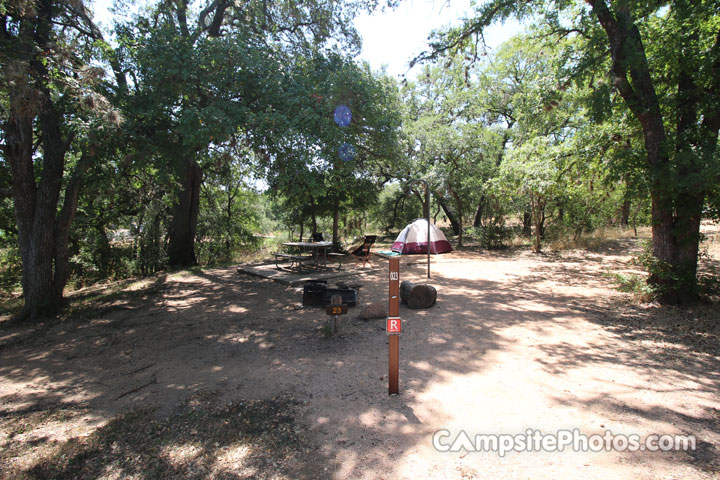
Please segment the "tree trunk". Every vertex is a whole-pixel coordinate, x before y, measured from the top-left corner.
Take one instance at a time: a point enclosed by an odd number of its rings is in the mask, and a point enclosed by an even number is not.
[[[460,224],[456,215],[452,210],[445,200],[443,196],[436,193],[435,196],[444,213],[450,222],[452,228],[455,235],[460,235]]]
[[[97,246],[98,256],[97,260],[99,265],[100,275],[104,278],[108,277],[111,273],[112,248],[106,232],[104,222],[98,221],[94,228],[99,238],[99,245]]]
[[[311,220],[312,232],[310,233],[316,233],[317,231],[317,222],[316,207],[316,203],[313,196],[310,197],[311,215]]]
[[[705,198],[703,194],[699,192],[695,195],[685,193],[680,195],[679,204],[683,206],[678,208],[679,214],[675,224],[675,238],[678,250],[677,259],[674,263],[684,282],[684,291],[679,302],[683,303],[688,300],[694,300],[696,296],[695,290],[696,286],[697,265],[699,253],[700,237],[700,230],[703,207]]]
[[[78,162],[65,190],[65,195],[62,208],[59,215],[55,229],[55,244],[54,259],[55,265],[54,280],[55,296],[58,304],[64,303],[63,294],[64,288],[69,278],[69,261],[70,255],[68,245],[71,225],[76,213],[80,191],[85,174],[95,156],[94,146],[89,146],[89,152],[84,152]]]
[[[413,188],[411,190],[421,204],[422,208],[422,218],[428,218],[431,210],[429,209],[431,208],[430,204],[425,202],[425,196]],[[424,187],[427,188],[429,187]]]
[[[43,99],[38,116],[43,154],[41,180],[36,184],[32,157],[33,147],[32,119],[16,111],[11,113],[10,129],[17,128],[12,134],[20,134],[14,139],[8,138],[8,144],[16,140],[20,156],[10,160],[13,177],[14,199],[18,229],[18,236],[23,264],[23,281],[24,309],[15,319],[33,318],[55,314],[58,306],[53,280],[53,263],[55,218],[60,191],[64,165],[64,156],[68,145],[63,145],[60,129],[60,117],[52,102],[49,88],[43,84],[39,89]],[[38,16],[39,25],[36,30],[36,43],[43,47],[49,44],[52,13],[50,2],[40,2]],[[44,78],[48,73],[45,64],[33,56],[29,63],[37,78]],[[15,92],[11,91],[11,104],[21,105],[23,100],[13,97]]]
[[[437,224],[439,213],[440,215],[441,209],[439,205],[436,205],[436,211],[432,217],[433,219],[433,223],[436,224]]]
[[[333,206],[333,218],[332,235],[333,251],[339,251],[339,211],[340,203],[339,198],[335,198]]]
[[[544,236],[544,211],[545,205],[544,200],[541,195],[537,194],[531,193],[531,208],[534,230],[534,234],[533,238],[534,242],[534,253],[541,253],[541,241]]]
[[[621,227],[625,228],[625,227],[629,226],[630,213],[631,209],[631,200],[627,192],[624,197],[623,203],[621,208],[620,217],[620,223]]]
[[[168,262],[171,267],[187,267],[196,265],[197,261],[194,248],[199,210],[200,188],[202,181],[202,170],[195,160],[187,157],[183,162],[180,174],[181,186],[177,200],[172,210],[172,219],[169,231]]]
[[[232,238],[233,228],[233,203],[235,196],[234,186],[231,181],[227,183],[226,189],[225,216],[225,252],[226,260],[232,260],[233,244]]]
[[[457,235],[457,247],[463,247],[463,213],[462,204],[461,200],[459,196],[453,189],[448,189],[455,200],[457,209],[458,230]]]
[[[523,235],[527,237],[530,237],[532,233],[532,216],[530,212],[524,212],[523,215]]]
[[[650,268],[649,283],[658,287],[661,301],[668,304],[681,304],[697,300],[696,279],[700,237],[700,225],[704,196],[683,193],[677,201],[678,213],[674,215],[672,207],[668,208],[669,201],[664,191],[660,194],[654,191],[651,195],[652,199],[652,220],[653,255],[662,262]]]
[[[38,48],[46,48],[49,43],[52,13],[52,5],[48,2],[39,2],[38,7],[37,23],[34,36],[21,33],[21,42],[30,54],[24,59],[29,66],[28,72],[16,88],[9,88],[9,117],[2,125],[5,138],[3,149],[11,170],[15,216],[18,229],[18,241],[23,267],[22,282],[25,307],[13,318],[17,321],[55,315],[62,300],[62,291],[68,276],[54,270],[54,261],[57,253],[67,249],[67,231],[74,212],[73,191],[68,189],[66,201],[58,223],[56,219],[64,169],[65,155],[72,139],[64,140],[61,125],[63,118],[53,103],[49,88],[44,82],[48,75],[45,63],[36,58],[35,53]],[[36,115],[25,103],[23,86],[35,84],[42,100]],[[40,144],[42,148],[42,168],[37,182],[34,164],[34,136],[33,125],[36,120],[40,131]],[[31,32],[33,27],[23,21],[22,32]],[[56,233],[56,225],[62,227]]]
[[[476,228],[482,226],[482,220],[485,208],[486,202],[485,194],[480,199],[474,218],[473,226]]]
[[[41,141],[43,148],[42,171],[39,183],[35,182],[32,154],[32,120],[21,115],[11,116],[6,129],[8,159],[11,167],[15,213],[18,230],[18,239],[23,267],[22,282],[25,308],[15,316],[15,320],[31,319],[54,315],[62,303],[62,294],[67,278],[67,247],[70,225],[76,209],[79,180],[69,182],[64,205],[57,220],[56,218],[64,167],[64,159],[69,143],[62,141],[58,116],[52,104],[47,99],[44,113],[40,115],[40,125],[43,131]]]

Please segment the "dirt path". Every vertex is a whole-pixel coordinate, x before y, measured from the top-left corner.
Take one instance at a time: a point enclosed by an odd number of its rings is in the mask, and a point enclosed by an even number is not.
[[[438,304],[430,310],[415,311],[402,307],[400,397],[387,396],[387,340],[383,320],[356,320],[357,308],[344,320],[340,335],[328,337],[323,327],[328,320],[322,311],[301,307],[301,290],[238,274],[233,267],[161,278],[132,294],[121,295],[103,307],[62,323],[0,330],[0,449],[6,449],[0,468],[18,475],[39,477],[43,458],[61,453],[73,441],[76,461],[50,474],[69,479],[72,472],[91,472],[103,478],[149,478],[142,451],[132,451],[139,459],[133,471],[114,454],[110,438],[120,414],[149,406],[158,428],[148,433],[162,440],[160,477],[235,478],[358,478],[377,479],[556,478],[711,479],[720,473],[720,310],[717,305],[685,311],[635,305],[627,295],[615,291],[604,272],[632,270],[625,245],[598,255],[584,252],[545,256],[455,253],[434,258],[432,284],[438,288]],[[666,452],[510,452],[501,458],[496,452],[438,452],[433,446],[433,433],[447,429],[446,444],[459,434],[524,434],[530,429],[546,433],[577,429],[583,434],[695,435],[697,450]],[[285,409],[288,416],[259,430],[247,430],[265,463],[247,464],[252,455],[234,436],[202,441],[203,425],[228,425],[231,415],[269,418]],[[360,277],[362,301],[387,301],[385,269]],[[401,266],[401,280],[425,282],[425,266]],[[290,432],[282,451],[273,448],[271,432],[285,428]],[[93,451],[108,461],[91,467],[85,438],[96,438]],[[198,405],[215,413],[202,421],[192,420]],[[173,419],[188,426],[188,432],[173,430]]]

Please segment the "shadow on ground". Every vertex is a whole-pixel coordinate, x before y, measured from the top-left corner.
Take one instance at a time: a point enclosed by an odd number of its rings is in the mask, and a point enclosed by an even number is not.
[[[644,404],[636,397],[619,398],[596,391],[594,395],[576,395],[565,387],[587,368],[622,369],[632,373],[635,381],[652,385],[654,378],[668,378],[697,394],[716,395],[720,386],[717,333],[709,322],[694,322],[696,314],[713,319],[719,310],[671,312],[646,308],[574,294],[573,287],[601,288],[605,281],[597,274],[622,259],[607,255],[538,257],[537,265],[521,273],[508,266],[502,279],[460,278],[451,267],[433,274],[432,282],[442,294],[436,308],[426,311],[401,310],[408,332],[402,336],[402,396],[387,397],[387,339],[382,321],[362,321],[345,317],[341,336],[326,336],[323,312],[301,308],[301,290],[222,269],[159,278],[144,289],[92,303],[60,322],[0,329],[0,406],[0,425],[5,436],[0,445],[0,467],[22,478],[74,478],[114,475],[142,478],[353,478],[394,471],[396,458],[427,445],[433,432],[451,417],[442,407],[427,404],[434,387],[489,373],[500,355],[515,354],[524,345],[537,356],[528,361],[552,380],[543,390],[553,408],[608,413],[622,411],[626,422],[653,421],[653,427],[696,432],[702,447],[699,454],[677,453],[667,459],[707,472],[717,472],[719,454],[712,442],[720,436],[717,409],[689,415],[681,409]],[[387,287],[383,271],[362,278],[361,300],[385,301]],[[557,332],[578,336],[595,325],[603,329],[586,342],[552,341]],[[404,267],[404,278],[423,279],[424,266]],[[481,268],[500,268],[489,262]]]

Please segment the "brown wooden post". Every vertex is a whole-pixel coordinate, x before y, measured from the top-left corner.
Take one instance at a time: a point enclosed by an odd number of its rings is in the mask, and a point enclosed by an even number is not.
[[[331,333],[337,333],[337,325],[339,318],[337,313],[334,313],[339,310],[333,311],[331,308],[332,315],[331,318]],[[338,307],[342,306],[342,295],[333,295],[331,298],[331,307]]]
[[[399,317],[399,258],[390,258],[389,263],[389,313],[387,321],[387,331],[389,338],[389,365],[388,386],[390,395],[397,395],[399,392],[399,336],[401,332],[401,321]]]

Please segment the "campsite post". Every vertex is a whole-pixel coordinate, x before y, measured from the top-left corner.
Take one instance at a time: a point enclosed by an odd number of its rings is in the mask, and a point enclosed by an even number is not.
[[[399,336],[401,332],[401,320],[399,317],[399,258],[393,257],[389,259],[389,308],[387,322],[387,331],[389,343],[389,352],[388,389],[389,395],[397,395],[399,392]]]
[[[424,212],[427,222],[427,272],[428,280],[430,277],[430,265],[431,245],[430,240],[431,236],[430,231],[430,190],[429,185],[426,180],[421,179],[417,179],[410,182],[409,187],[416,183],[423,183],[425,187],[425,199]]]

